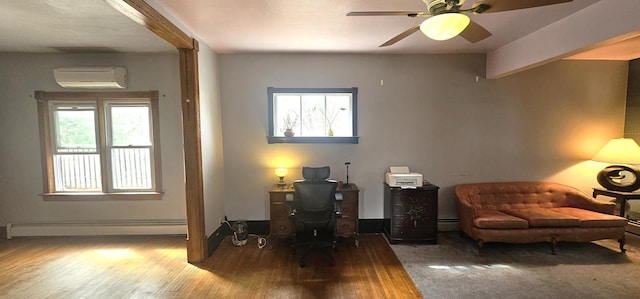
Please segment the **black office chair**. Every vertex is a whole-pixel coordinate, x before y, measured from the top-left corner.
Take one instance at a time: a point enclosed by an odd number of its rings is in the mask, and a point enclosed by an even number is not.
[[[296,230],[293,246],[294,250],[302,249],[302,256],[299,262],[300,267],[306,266],[306,257],[313,251],[319,251],[324,252],[328,257],[332,266],[334,263],[333,252],[336,242],[334,231],[339,214],[335,207],[335,196],[337,185],[336,181],[327,180],[330,174],[330,169],[327,165],[323,167],[303,167],[302,172],[304,180],[294,182],[294,210],[292,215]]]

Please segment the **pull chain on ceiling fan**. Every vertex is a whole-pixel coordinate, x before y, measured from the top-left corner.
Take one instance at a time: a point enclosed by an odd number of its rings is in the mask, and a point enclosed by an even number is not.
[[[428,17],[422,23],[414,26],[385,42],[380,47],[392,45],[401,40],[409,36],[419,30],[429,38],[440,41],[450,39],[459,35],[468,41],[472,43],[478,42],[487,38],[492,35],[489,31],[471,19],[467,14],[472,14],[489,13],[522,9],[570,2],[573,0],[486,0],[475,2],[470,9],[460,9],[466,0],[421,0],[427,5],[427,12],[419,11],[365,11],[349,12],[346,16],[397,16],[420,17]]]

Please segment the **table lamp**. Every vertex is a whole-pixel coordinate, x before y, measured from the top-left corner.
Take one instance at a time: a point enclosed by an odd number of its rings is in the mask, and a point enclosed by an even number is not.
[[[281,188],[285,188],[286,184],[284,180],[284,178],[288,173],[288,172],[287,168],[276,168],[275,171],[276,176],[280,177],[279,178],[279,182],[277,184],[278,187]]]
[[[640,147],[633,139],[627,138],[611,139],[592,159],[594,161],[616,164],[606,167],[598,173],[597,178],[598,183],[603,187],[609,190],[616,191],[631,192],[640,188],[640,170],[628,164],[640,164]]]

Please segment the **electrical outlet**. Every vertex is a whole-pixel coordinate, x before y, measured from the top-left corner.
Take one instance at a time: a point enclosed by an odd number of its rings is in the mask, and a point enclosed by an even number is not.
[[[225,221],[225,219],[223,218],[219,218],[219,224],[223,224]]]

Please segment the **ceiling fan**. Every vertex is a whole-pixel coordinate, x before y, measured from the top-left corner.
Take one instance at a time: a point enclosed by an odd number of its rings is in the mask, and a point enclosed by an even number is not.
[[[475,43],[487,38],[492,35],[489,31],[469,18],[467,14],[474,14],[489,13],[522,9],[570,2],[573,0],[484,0],[475,2],[470,9],[462,9],[465,0],[421,0],[427,5],[427,12],[421,11],[363,11],[349,12],[346,16],[393,16],[426,17],[427,19],[420,24],[414,26],[385,42],[380,47],[390,46],[403,39],[420,30],[427,36],[435,40],[446,40],[459,35],[471,43]]]

